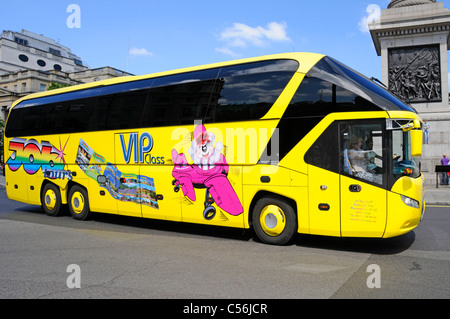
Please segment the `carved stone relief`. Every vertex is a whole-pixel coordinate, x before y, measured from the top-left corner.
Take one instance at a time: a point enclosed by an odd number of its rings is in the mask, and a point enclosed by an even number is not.
[[[438,45],[401,48],[393,48],[388,50],[389,78],[389,89],[403,99],[412,103],[435,102],[442,102],[441,78],[440,53]]]

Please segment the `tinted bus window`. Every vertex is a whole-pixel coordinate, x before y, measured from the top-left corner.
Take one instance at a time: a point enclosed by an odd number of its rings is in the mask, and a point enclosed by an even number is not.
[[[152,87],[154,88],[159,87],[166,86],[179,85],[196,82],[207,80],[216,79],[219,73],[220,68],[213,68],[215,69],[210,69],[199,71],[178,74],[167,76],[157,78],[153,79]]]
[[[141,127],[168,126],[193,124],[195,119],[202,119],[211,101],[215,87],[216,77],[220,70],[218,68],[167,76],[154,79],[149,96],[149,102],[145,110],[142,120]]]
[[[8,124],[6,132],[7,137],[19,136],[67,133],[90,130],[96,130],[97,128],[89,116],[94,112],[96,100],[101,91],[101,88],[90,89],[77,91],[34,99],[26,100],[17,105],[12,109],[8,119]],[[71,118],[75,119],[73,124],[68,121]],[[78,107],[71,107],[71,104],[78,104]],[[71,114],[66,114],[70,109]]]
[[[309,77],[314,77],[322,79],[334,84],[356,94],[366,100],[377,106],[382,110],[388,111],[391,110],[402,110],[416,112],[413,108],[398,99],[390,93],[366,77],[352,70],[346,66],[328,57],[325,57],[315,65],[308,73]]]
[[[212,103],[214,109],[209,109],[204,122],[223,122],[232,121],[255,120],[263,117],[278,98],[298,68],[298,62],[289,60],[278,60],[227,67],[221,70],[217,83],[217,90],[221,93],[215,95],[218,99]]]
[[[339,161],[337,160],[339,152],[338,126],[338,122],[333,122],[322,134],[314,143],[306,153],[304,158],[306,163],[337,173],[339,173]]]
[[[39,135],[39,129],[40,123],[39,121],[42,115],[42,108],[37,107],[31,108],[25,108],[13,109],[10,114],[8,120],[5,133],[6,137],[24,136],[31,135]]]
[[[325,80],[313,77],[306,76],[300,85],[298,90],[294,96],[284,116],[289,117],[318,116],[323,117],[331,113],[336,112],[372,111],[380,111],[381,109],[371,102],[346,89]]]
[[[144,114],[142,122],[142,126],[146,126],[150,127],[157,126],[168,126],[193,124],[195,119],[201,119],[206,111],[210,103],[215,84],[215,79],[185,83],[154,88],[150,90],[149,104]]]
[[[222,68],[220,72],[219,77],[241,76],[245,75],[265,73],[276,72],[296,72],[299,66],[298,62],[294,60],[272,60],[268,61],[258,62],[236,65]]]
[[[96,111],[97,125],[100,128],[106,126],[106,129],[123,129],[136,128],[140,127],[142,116],[149,90],[145,89],[144,90],[132,91],[127,92],[101,96],[99,99],[98,106]]]
[[[67,112],[67,105],[64,103],[54,103],[40,106],[33,108],[38,108],[42,109],[45,114],[41,119],[39,134],[56,134],[61,133],[64,126],[63,123],[63,117],[65,112]]]
[[[64,102],[64,108],[57,111],[56,116],[62,119],[62,126],[61,133],[67,133],[93,131],[97,129],[95,118],[93,117],[94,111],[96,105],[97,99],[96,97],[88,98]]]
[[[255,120],[264,116],[268,111],[284,89],[293,75],[285,72],[275,72],[271,73],[253,74],[234,77],[221,78],[218,82],[223,87],[220,93],[220,97],[211,116],[213,122],[221,122],[247,120]]]

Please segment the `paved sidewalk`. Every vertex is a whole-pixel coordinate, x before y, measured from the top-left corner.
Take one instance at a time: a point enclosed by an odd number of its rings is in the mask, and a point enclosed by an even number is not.
[[[441,205],[450,206],[450,186],[447,186],[439,185],[439,188],[427,186],[425,195],[426,205]]]
[[[426,189],[425,198],[427,206],[428,205],[441,205],[450,206],[450,186],[447,186],[439,185],[439,189],[434,186],[427,186]],[[2,175],[0,175],[0,186],[5,186],[5,177]]]

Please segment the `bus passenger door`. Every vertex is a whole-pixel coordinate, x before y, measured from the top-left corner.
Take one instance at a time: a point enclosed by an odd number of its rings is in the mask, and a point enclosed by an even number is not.
[[[386,166],[387,157],[385,137],[385,119],[381,120],[356,120],[341,122],[340,127],[340,149],[341,176],[340,181],[341,187],[340,191],[341,201],[341,231],[343,237],[382,237],[385,231],[387,216],[387,193],[386,189],[387,179]]]

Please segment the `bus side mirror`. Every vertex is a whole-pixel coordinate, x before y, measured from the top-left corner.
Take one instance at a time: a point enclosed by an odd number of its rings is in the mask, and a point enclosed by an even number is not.
[[[415,129],[417,130],[412,130],[410,131],[411,137],[411,155],[417,157],[422,155],[423,137],[423,135],[422,130],[419,130]]]

